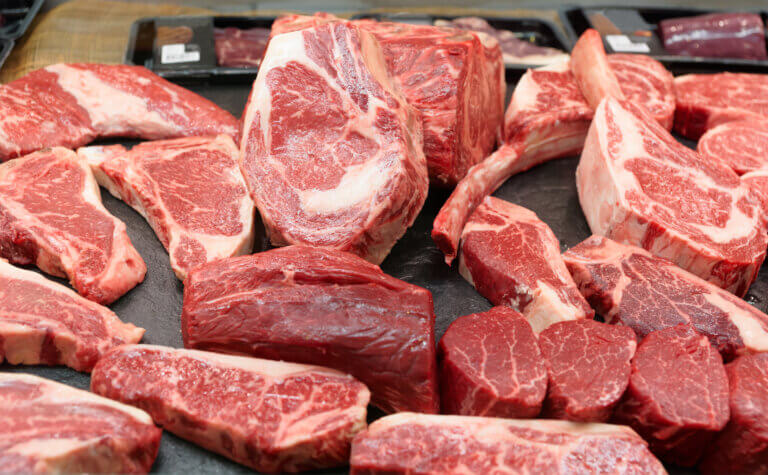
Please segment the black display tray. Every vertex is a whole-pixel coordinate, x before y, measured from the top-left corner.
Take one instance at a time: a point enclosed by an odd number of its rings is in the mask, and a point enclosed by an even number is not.
[[[4,64],[11,52],[15,44],[14,40],[0,40],[0,68]]]
[[[167,253],[146,221],[128,206],[102,189],[100,194],[107,209],[126,224],[130,239],[147,264],[146,280],[110,306],[122,320],[146,328],[143,343],[183,347],[180,326],[183,286],[171,269]],[[442,336],[449,324],[459,316],[488,310],[492,305],[460,276],[455,264],[452,268],[445,265],[443,256],[430,238],[433,220],[449,195],[450,190],[431,188],[425,204],[414,224],[392,250],[381,266],[384,272],[432,291],[436,317],[436,341]],[[575,181],[575,172],[579,158],[575,156],[548,162],[510,179],[493,195],[532,210],[549,225],[560,241],[562,252],[591,235],[579,204]],[[249,469],[183,440],[166,431],[163,435],[159,455],[152,469],[153,473],[204,474],[229,474],[252,473]],[[221,84],[214,81],[187,85],[191,90],[211,100],[237,116],[241,115],[250,91],[250,84]],[[83,389],[89,387],[89,375],[63,367],[13,366],[3,363],[0,371],[31,373]],[[745,299],[765,313],[768,309],[768,266],[764,266]],[[257,222],[254,252],[269,249],[262,225]],[[318,474],[348,474],[348,468],[310,472]],[[378,411],[369,408],[369,420],[381,416]],[[671,473],[695,473],[667,466]],[[681,140],[687,146],[695,148],[695,142]],[[510,84],[507,91],[507,102],[514,85]],[[121,142],[131,146],[136,142]]]
[[[3,22],[0,26],[0,39],[8,39],[13,40],[22,36],[26,31],[43,4],[45,0],[2,0],[0,3],[0,14],[3,18]]]
[[[731,11],[695,8],[655,7],[601,6],[594,7],[573,7],[560,10],[559,14],[565,29],[573,42],[586,30],[594,26],[589,17],[594,14],[602,14],[606,17],[634,42],[647,44],[650,49],[648,55],[658,60],[676,73],[714,73],[723,71],[738,72],[768,73],[768,60],[753,60],[733,58],[720,58],[694,57],[670,55],[664,50],[662,41],[658,33],[658,22],[667,19],[694,16],[712,13],[733,13]],[[765,24],[768,20],[768,12],[763,12],[745,9],[741,13],[759,13]],[[649,37],[631,35],[638,30],[651,32]],[[607,52],[614,52],[604,38]]]
[[[570,53],[573,43],[566,34],[551,21],[542,18],[526,17],[501,17],[493,16],[473,15],[484,19],[495,29],[511,31],[520,39],[531,42],[537,45],[560,49],[566,53]],[[454,15],[415,14],[406,12],[400,13],[363,13],[352,16],[351,19],[363,19],[368,18],[383,21],[425,25],[433,25],[436,20],[451,20],[459,17]],[[505,64],[506,80],[511,83],[516,83],[528,68],[534,68],[541,65],[517,64]]]
[[[257,67],[236,68],[219,66],[177,69],[157,68],[153,56],[153,47],[156,34],[156,21],[186,18],[191,20],[210,19],[214,28],[220,28],[235,27],[240,29],[255,28],[270,28],[275,18],[274,16],[211,16],[177,17],[156,17],[139,19],[133,23],[125,56],[125,63],[145,66],[162,77],[169,79],[190,79],[194,80],[209,79],[220,81],[228,80],[250,82],[254,80],[258,71]],[[205,47],[213,47],[212,44]]]

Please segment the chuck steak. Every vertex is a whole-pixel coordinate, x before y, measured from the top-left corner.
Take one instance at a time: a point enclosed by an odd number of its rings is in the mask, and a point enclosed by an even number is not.
[[[4,118],[0,128],[0,160],[21,156],[47,147],[60,146],[73,148],[84,145],[99,137],[129,137],[156,139],[223,133],[235,137],[238,131],[238,123],[234,117],[211,102],[181,87],[168,82],[141,66],[90,64],[55,64],[32,72],[21,78],[0,87],[0,115]]]
[[[74,288],[85,297],[103,304],[111,303],[143,280],[146,270],[145,264],[131,243],[123,223],[109,214],[102,204],[98,186],[89,167],[72,151],[59,147],[40,151],[0,165],[0,256],[15,264],[24,265],[34,264],[47,273],[60,277],[67,277]]]
[[[0,372],[0,404],[3,408],[0,418],[0,469],[6,473],[148,473],[158,453],[162,431],[154,425],[149,415],[143,411],[63,384],[30,375]]]
[[[676,132],[690,139],[698,139],[708,130],[726,122],[745,120],[754,122],[768,119],[768,74],[733,73],[695,74],[679,76],[674,79],[674,84],[676,103],[674,126]]]
[[[348,375],[320,367],[148,345],[128,345],[110,351],[99,361],[92,374],[91,389],[96,393],[146,410],[159,425],[174,434],[261,472],[296,471],[344,465],[348,460],[351,441],[355,434],[366,427],[366,409],[370,394],[366,387]]]
[[[90,164],[98,182],[146,218],[169,253],[172,267],[178,278],[183,280],[192,268],[213,260],[252,252],[254,205],[248,194],[238,163],[239,152],[233,140],[227,134],[214,137],[194,137],[142,143],[128,151],[120,145],[84,147],[78,150],[78,154]]]
[[[495,307],[489,311],[460,317],[450,325],[440,341],[438,348],[441,390],[441,406],[443,413],[476,416],[519,418],[534,417],[538,415],[546,393],[547,369],[538,346],[536,336],[523,315],[507,307]]]
[[[589,131],[576,174],[577,188],[582,209],[593,233],[645,248],[654,254],[671,260],[681,267],[739,296],[745,295],[765,257],[768,240],[763,224],[760,206],[740,184],[738,176],[720,161],[703,161],[698,154],[679,143],[644,110],[630,101],[618,101],[608,96],[599,106]]]
[[[505,305],[523,313],[535,332],[540,332],[553,323],[566,320],[592,318],[594,313],[578,290],[561,257],[559,242],[551,229],[530,210],[493,197],[487,197],[472,215],[463,231],[459,267],[462,276],[495,305]]]
[[[720,354],[714,349],[707,338],[697,333],[691,325],[682,324],[651,333],[641,342],[633,359],[629,386],[623,399],[615,411],[614,421],[632,426],[648,443],[651,450],[664,461],[686,467],[695,465],[711,438],[724,427],[729,418],[728,397],[728,381]]]
[[[185,282],[182,324],[185,347],[327,366],[351,374],[368,386],[372,393],[372,403],[388,413],[406,410],[437,413],[439,404],[435,350],[433,301],[429,291],[384,274],[378,267],[348,253],[296,245],[251,255],[220,260],[199,267],[192,271]]]
[[[627,473],[666,474],[664,468],[648,449],[646,442],[628,427],[606,424],[582,424],[565,421],[541,420],[517,420],[461,416],[447,416],[401,413],[382,418],[372,423],[367,430],[357,435],[353,442],[351,460],[352,475],[407,473],[431,474],[448,473],[485,474],[498,473]]]
[[[428,187],[427,167],[422,150],[421,127],[418,112],[408,105],[387,74],[380,46],[372,35],[347,22],[335,22],[309,29],[279,35],[270,41],[245,111],[241,150],[242,170],[273,245],[305,244],[353,252],[374,263],[380,263],[414,220],[425,200]]]
[[[34,272],[17,268],[0,259],[0,364],[4,359],[11,364],[41,364],[56,365],[63,364],[79,371],[89,371],[105,351],[115,346],[139,342],[145,330],[123,322],[109,309],[86,299],[64,286],[48,280]]]
[[[641,339],[651,332],[684,323],[690,324],[703,334],[709,337],[712,344],[728,359],[739,353],[768,351],[768,316],[739,298],[679,268],[669,261],[653,256],[643,249],[620,244],[603,237],[593,236],[563,254],[566,264],[580,290],[600,315],[608,322],[630,326]]]
[[[582,422],[603,422],[608,420],[627,387],[630,374],[630,361],[635,352],[637,344],[635,335],[630,328],[618,325],[611,325],[587,319],[555,323],[539,334],[539,345],[547,365],[549,376],[547,396],[544,406],[544,416]]]
[[[730,419],[724,430],[719,434],[707,451],[699,466],[703,473],[765,473],[768,468],[768,411],[768,353],[743,356],[726,365],[730,388]]]
[[[697,151],[704,160],[720,160],[735,171],[739,175],[768,166],[768,117],[764,122],[750,121],[732,121],[721,124],[707,131],[698,142]]]

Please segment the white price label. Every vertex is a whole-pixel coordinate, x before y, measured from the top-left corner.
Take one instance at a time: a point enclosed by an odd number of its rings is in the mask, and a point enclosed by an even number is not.
[[[186,44],[171,44],[162,46],[161,53],[161,61],[163,64],[167,64],[191,62],[200,62],[200,51],[186,51]]]
[[[624,35],[606,35],[606,40],[614,51],[615,52],[644,53],[650,53],[650,49],[647,44],[642,42],[636,43],[632,42],[628,36]]]

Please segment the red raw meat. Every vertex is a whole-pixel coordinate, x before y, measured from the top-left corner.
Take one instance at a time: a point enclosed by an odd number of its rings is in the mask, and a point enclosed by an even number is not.
[[[615,407],[627,388],[630,374],[630,361],[635,352],[637,344],[634,332],[628,326],[610,325],[589,319],[555,323],[539,334],[539,345],[548,367],[549,379],[547,395],[544,407],[544,416],[581,422],[604,422],[609,420]]]
[[[259,66],[270,37],[270,29],[264,28],[252,28],[242,29],[233,27],[214,28],[214,42],[217,60],[217,64],[222,67],[249,68]]]
[[[105,355],[94,369],[91,380],[91,390],[96,393],[146,410],[159,425],[178,436],[261,472],[292,472],[347,464],[352,437],[366,427],[366,409],[370,394],[365,386],[346,374],[320,367],[148,345],[129,345],[117,348]]]
[[[0,114],[5,120],[0,126],[0,160],[21,156],[47,147],[62,146],[73,149],[101,137],[128,137],[156,139],[224,133],[234,137],[238,134],[238,123],[234,117],[211,102],[181,87],[166,81],[143,67],[123,65],[81,64],[55,64],[32,72],[21,78],[0,87]]]
[[[733,121],[724,123],[709,130],[698,141],[697,151],[704,160],[720,160],[740,175],[768,166],[768,120],[763,122],[749,120],[751,121]]]
[[[476,416],[518,418],[536,417],[539,413],[546,393],[547,370],[536,340],[536,336],[523,315],[507,307],[495,307],[489,311],[460,317],[451,324],[440,341],[438,349],[441,389],[441,405],[443,413]]]
[[[712,346],[706,337],[697,333],[691,325],[683,324],[653,332],[642,340],[632,361],[632,369],[628,388],[624,398],[616,409],[614,419],[617,423],[626,424],[635,429],[649,444],[651,450],[664,461],[685,467],[694,466],[702,454],[707,444],[726,424],[729,418],[728,395],[728,379],[720,355]]]
[[[432,297],[429,291],[384,274],[379,268],[351,254],[303,246],[290,246],[252,255],[220,260],[199,267],[191,272],[185,283],[182,319],[182,331],[186,347],[327,366],[351,374],[368,386],[372,393],[372,403],[387,412],[410,410],[436,413],[439,407],[434,338],[434,318]]]

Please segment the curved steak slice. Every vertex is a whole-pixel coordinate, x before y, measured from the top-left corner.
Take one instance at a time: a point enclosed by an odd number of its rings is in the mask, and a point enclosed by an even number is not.
[[[561,257],[559,243],[551,229],[530,210],[493,197],[487,197],[472,215],[462,234],[459,270],[462,276],[495,305],[505,305],[523,313],[535,332],[539,333],[553,323],[560,321],[592,318],[594,313],[578,290]]]
[[[768,165],[764,168],[759,169],[743,174],[740,179],[742,185],[751,191],[753,197],[762,207],[764,220],[768,221]]]
[[[414,220],[425,200],[428,186],[426,162],[424,158],[419,114],[408,105],[387,74],[380,46],[373,36],[346,22],[337,22],[276,36],[270,42],[245,111],[241,152],[242,170],[273,245],[304,244],[353,252],[374,263],[380,263]]]
[[[5,118],[0,127],[0,160],[6,160],[48,147],[61,146],[72,148],[84,145],[99,137],[129,137],[156,139],[223,133],[235,137],[238,132],[238,123],[234,117],[211,102],[181,87],[168,82],[141,66],[90,64],[55,64],[32,72],[25,76],[0,87],[0,115]]]
[[[564,421],[542,420],[520,420],[459,416],[443,416],[405,413],[380,418],[354,438],[350,463],[352,475],[406,473],[466,473],[479,474],[502,473],[627,473],[666,474],[663,466],[649,451],[646,442],[628,427],[606,424],[582,424]]]
[[[698,139],[708,130],[726,122],[743,120],[758,121],[768,119],[768,74],[730,73],[716,74],[694,74],[679,76],[674,79],[676,103],[674,127],[676,132],[690,139]]]
[[[199,267],[191,272],[185,283],[182,319],[182,330],[185,347],[327,366],[351,374],[368,386],[372,393],[372,403],[388,413],[406,410],[435,413],[439,407],[435,350],[433,301],[429,291],[385,274],[377,267],[350,253],[296,245],[251,255],[220,260]]]
[[[701,333],[709,337],[712,344],[728,359],[739,353],[768,351],[768,316],[739,298],[683,270],[666,260],[656,257],[637,247],[623,245],[600,236],[592,236],[566,252],[563,256],[567,266],[582,293],[607,322],[625,325],[632,328],[641,339],[651,332],[688,322]]]
[[[148,473],[158,453],[162,431],[154,425],[149,415],[143,411],[63,384],[30,375],[7,373],[0,373],[0,402],[4,410],[0,414],[0,467],[9,473]]]
[[[645,111],[628,101],[618,101],[608,97],[600,104],[591,126],[576,174],[577,185],[581,206],[593,233],[645,248],[654,254],[671,260],[681,267],[739,296],[746,293],[764,259],[768,242],[759,205],[740,184],[738,176],[719,161],[704,161],[699,155],[679,143]]]
[[[365,386],[346,374],[320,367],[148,345],[129,345],[115,349],[103,357],[94,369],[91,380],[91,390],[96,393],[146,410],[161,427],[183,438],[261,472],[298,471],[342,465],[347,463],[352,437],[366,427],[366,410],[370,394]]]
[[[476,416],[517,418],[536,417],[539,413],[546,393],[547,369],[538,346],[536,336],[524,316],[515,310],[503,306],[493,308],[487,312],[463,316],[452,322],[438,344],[438,354],[440,370],[441,408],[443,413]]]
[[[739,175],[768,166],[768,116],[764,122],[750,121],[732,121],[721,124],[707,131],[700,139],[697,146],[697,151],[705,160],[720,160],[735,171]]]
[[[64,286],[48,280],[34,272],[16,268],[0,258],[0,363],[4,358],[11,364],[31,364],[66,365],[78,371],[90,371],[103,353],[115,346],[139,342],[145,330],[123,322],[109,309],[86,299]]]
[[[0,256],[15,264],[25,265],[34,264],[47,273],[60,277],[67,277],[74,288],[88,299],[105,304],[111,303],[143,280],[147,268],[128,237],[124,223],[110,215],[102,205],[98,186],[90,169],[74,152],[63,148],[55,148],[41,151],[0,165]]]
[[[216,137],[195,137],[142,143],[128,151],[120,145],[84,147],[78,150],[78,155],[90,164],[98,182],[145,217],[169,253],[172,267],[179,279],[183,280],[192,268],[213,260],[248,253],[252,251],[254,207],[238,165],[239,151],[230,136],[220,135]]]

